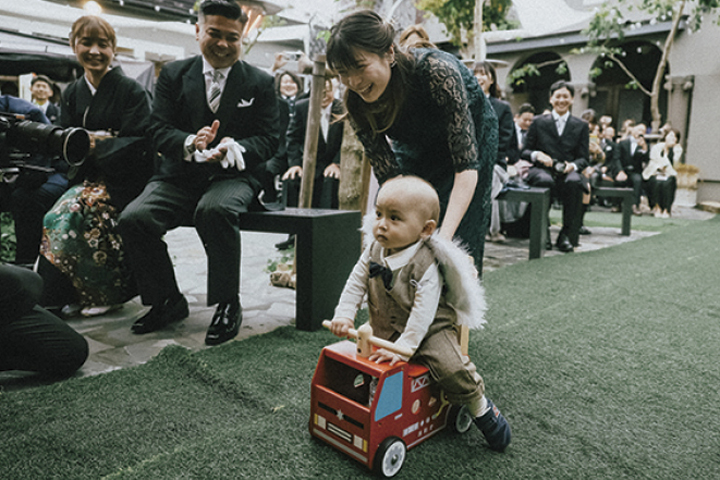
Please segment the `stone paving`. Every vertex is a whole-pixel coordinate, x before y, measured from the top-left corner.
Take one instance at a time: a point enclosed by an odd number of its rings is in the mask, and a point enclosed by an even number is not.
[[[147,310],[137,297],[118,310],[99,317],[69,319],[68,323],[87,338],[90,348],[89,358],[76,376],[92,375],[145,363],[167,345],[178,344],[194,350],[209,348],[204,343],[204,337],[214,311],[213,307],[206,307],[206,260],[203,248],[194,229],[183,227],[167,233],[166,239],[174,263],[179,284],[189,303],[190,309],[189,317],[160,331],[142,335],[131,334],[131,324]],[[295,303],[295,290],[271,286],[266,268],[269,260],[279,259],[281,255],[273,245],[286,239],[285,234],[242,232],[241,296],[244,319],[239,333],[234,341],[270,331],[280,326],[294,325]],[[520,262],[528,260],[528,240],[508,239],[503,244],[486,243],[484,271],[490,271]],[[581,253],[643,238],[656,233],[633,230],[631,236],[619,235],[620,214],[618,214],[618,228],[593,227],[591,235],[581,236],[581,246],[575,251]],[[17,372],[0,373],[0,390],[20,388],[34,384],[25,380],[26,374]],[[675,217],[703,220],[712,217],[712,213],[686,208],[673,213]],[[555,250],[545,252],[546,256],[565,255]],[[551,238],[555,239],[559,228],[551,226]]]

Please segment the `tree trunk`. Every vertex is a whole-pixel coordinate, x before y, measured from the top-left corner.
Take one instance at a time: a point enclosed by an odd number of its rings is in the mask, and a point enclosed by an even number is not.
[[[476,0],[475,4],[473,32],[474,54],[475,61],[484,61],[486,56],[486,48],[483,39],[483,6],[485,2],[484,0]]]
[[[354,131],[346,119],[343,131],[343,139],[341,151],[339,193],[339,208],[343,210],[358,210],[365,214],[369,187],[370,169],[369,163],[364,155],[364,148],[357,138]]]
[[[311,91],[306,132],[304,145],[303,160],[303,173],[301,181],[299,208],[312,208],[312,202],[318,141],[320,127],[321,105],[325,82],[325,55],[317,55],[314,61],[312,76]]]
[[[662,122],[659,106],[659,99],[664,82],[664,75],[665,69],[671,48],[675,37],[677,33],[679,23],[687,0],[682,0],[679,5],[677,12],[674,12],[673,20],[670,32],[668,33],[653,83],[650,100],[651,104],[650,106],[652,119],[651,123],[652,133],[658,133]]]

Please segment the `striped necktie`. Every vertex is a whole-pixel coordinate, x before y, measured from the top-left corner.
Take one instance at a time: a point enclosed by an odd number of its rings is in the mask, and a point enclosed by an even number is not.
[[[213,113],[217,112],[219,106],[222,90],[221,92],[220,82],[223,78],[223,74],[215,69],[212,74],[212,79],[208,96],[208,104],[210,108]]]

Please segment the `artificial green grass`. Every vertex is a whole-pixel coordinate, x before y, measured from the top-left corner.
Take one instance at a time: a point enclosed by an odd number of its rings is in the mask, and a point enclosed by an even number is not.
[[[484,277],[489,306],[487,329],[471,333],[470,354],[486,381],[487,394],[507,417],[513,428],[513,442],[503,455],[490,451],[476,428],[461,436],[445,432],[410,451],[398,478],[477,478],[598,479],[613,478],[681,479],[720,478],[720,404],[718,400],[720,327],[720,303],[717,280],[720,269],[720,218],[666,231],[652,237],[593,252],[544,258],[487,273]],[[311,438],[306,427],[309,417],[309,385],[320,349],[336,339],[326,331],[302,332],[287,327],[268,334],[194,353],[179,347],[168,347],[147,365],[0,395],[0,428],[3,434],[0,462],[1,478],[123,479],[218,478],[367,478],[368,472],[347,456]]]

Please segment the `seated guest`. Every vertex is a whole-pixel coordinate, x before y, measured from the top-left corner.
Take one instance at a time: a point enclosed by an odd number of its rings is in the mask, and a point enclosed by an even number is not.
[[[33,154],[26,162],[32,165],[51,168],[53,173],[28,169],[23,169],[14,182],[0,184],[0,210],[8,210],[12,212],[16,237],[16,250],[15,263],[21,265],[34,264],[39,254],[43,225],[43,218],[46,213],[67,189],[68,181],[66,174],[68,167],[67,163],[59,157],[51,159],[47,154]],[[27,120],[46,124],[50,123],[40,109],[29,102],[9,95],[0,96],[0,112],[23,114]]]
[[[343,135],[343,121],[335,121],[343,112],[342,102],[334,98],[335,89],[331,77],[326,77],[321,104],[320,128],[318,134],[316,159],[311,206],[315,208],[337,209],[339,205],[338,195],[340,172],[340,157]],[[305,99],[298,102],[296,106],[296,114],[290,126],[288,133],[288,142],[287,153],[289,169],[282,175],[283,187],[288,207],[298,207],[301,181],[303,173],[303,160],[309,109],[309,99]],[[293,245],[294,238],[292,234],[287,240],[276,245],[278,249],[286,249]]]
[[[550,188],[553,195],[561,200],[563,205],[562,228],[556,240],[556,247],[563,252],[572,252],[579,243],[579,234],[581,223],[583,193],[588,193],[585,182],[581,174],[588,164],[589,148],[588,124],[579,118],[571,115],[570,110],[574,96],[574,87],[561,79],[550,86],[550,103],[553,108],[551,113],[538,116],[533,121],[528,131],[525,148],[521,156],[535,165],[528,172],[527,183],[533,186]],[[552,246],[548,237],[546,248]]]
[[[632,187],[634,195],[633,209],[633,213],[637,215],[641,214],[640,207],[642,191],[642,172],[649,159],[648,154],[648,146],[644,138],[646,127],[644,124],[638,124],[631,128],[630,133],[627,138],[619,142],[616,151],[616,171],[614,177],[616,187]]]
[[[125,75],[120,67],[112,67],[116,46],[116,35],[112,26],[101,17],[89,15],[75,20],[70,35],[70,43],[85,74],[64,90],[60,124],[64,127],[82,127],[91,132],[91,153],[83,164],[69,172],[72,186],[45,216],[39,271],[45,281],[44,305],[60,307],[71,304],[65,311],[68,315],[81,310],[86,316],[99,315],[119,306],[135,295],[135,290],[125,258],[122,240],[115,227],[119,214],[130,201],[141,192],[152,171],[152,156],[147,154],[150,146],[146,134],[150,112],[149,95],[139,83]]]
[[[88,355],[88,343],[83,337],[60,319],[38,305],[42,289],[42,278],[37,274],[27,269],[9,265],[0,265],[0,333],[0,371],[18,370],[35,372],[52,377],[66,377],[71,375],[85,363]]]
[[[173,264],[163,237],[170,230],[192,220],[205,248],[208,261],[207,305],[217,305],[205,338],[205,344],[216,345],[230,340],[237,335],[242,319],[240,297],[240,229],[244,214],[256,200],[261,184],[254,174],[256,167],[276,152],[279,137],[277,100],[271,75],[240,60],[243,34],[248,18],[236,1],[228,0],[204,0],[200,5],[195,29],[201,55],[169,63],[161,70],[157,83],[149,131],[160,154],[158,171],[142,192],[121,214],[119,225],[144,305],[152,308],[132,325],[132,333],[144,334],[161,329],[188,316],[188,305],[177,284]]]
[[[679,144],[680,132],[674,128],[666,131],[663,141],[658,143],[651,148],[649,156],[649,162],[641,174],[645,182],[650,206],[655,217],[666,218],[670,216],[672,205],[674,201],[677,184],[677,172],[673,169],[674,164],[679,163],[683,152],[682,146]]]
[[[51,123],[55,124],[59,123],[59,108],[50,100],[54,93],[53,88],[53,83],[46,75],[38,75],[32,79],[31,84],[32,103],[38,106],[43,112]]]

